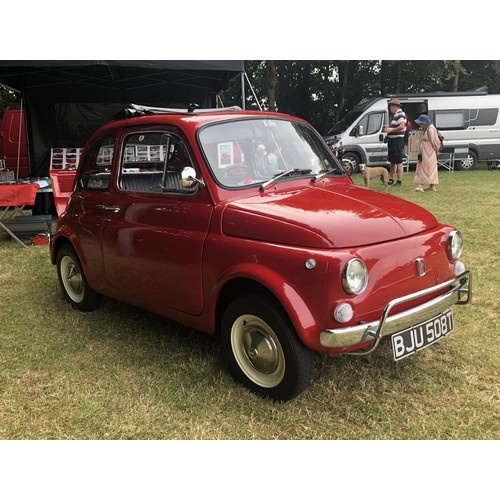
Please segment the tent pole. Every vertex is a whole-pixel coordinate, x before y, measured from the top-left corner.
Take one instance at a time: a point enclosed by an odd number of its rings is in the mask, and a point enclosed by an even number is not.
[[[248,85],[252,93],[257,105],[259,110],[262,111],[262,107],[251,83],[249,79],[247,74],[245,73]]]
[[[18,143],[17,162],[16,177],[17,181],[19,179],[20,163],[20,155],[21,143],[21,139],[23,116],[24,109],[23,106],[23,98],[21,98],[21,110],[19,122],[18,139]]]
[[[241,83],[242,101],[242,109],[245,110],[245,73],[244,70],[241,74]]]

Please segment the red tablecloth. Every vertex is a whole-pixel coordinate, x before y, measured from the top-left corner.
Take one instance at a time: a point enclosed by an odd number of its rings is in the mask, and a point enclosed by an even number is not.
[[[31,206],[34,204],[39,185],[36,183],[32,183],[28,184],[6,184],[0,185],[0,206],[4,207],[9,206],[21,206],[26,205]]]

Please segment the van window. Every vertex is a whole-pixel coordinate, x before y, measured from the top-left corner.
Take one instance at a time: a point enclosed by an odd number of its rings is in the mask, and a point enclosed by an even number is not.
[[[115,147],[113,137],[107,137],[94,144],[88,154],[86,155],[80,168],[80,176],[77,185],[84,189],[97,190],[104,190],[108,188],[111,174],[111,166]]]
[[[498,116],[498,108],[491,108],[487,109],[469,109],[469,126],[492,126],[496,124]]]
[[[370,135],[379,133],[383,122],[384,115],[383,111],[379,113],[372,113],[364,117],[360,120],[359,125],[363,127],[363,135]]]
[[[451,129],[464,129],[466,128],[463,110],[449,110],[445,111],[435,111],[435,116],[434,120],[437,128],[442,130]]]

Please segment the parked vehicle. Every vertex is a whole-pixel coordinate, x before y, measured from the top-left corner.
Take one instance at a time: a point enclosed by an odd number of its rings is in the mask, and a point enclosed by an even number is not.
[[[339,142],[334,145],[331,148],[335,156],[344,167],[348,175],[352,175],[355,171],[357,166],[353,160],[349,158],[344,158],[345,153],[345,149],[343,147],[341,142]]]
[[[0,159],[2,159],[4,164],[4,168],[14,173],[16,179],[29,177],[29,163],[27,150],[26,135],[24,112],[18,105],[6,108],[0,120]]]
[[[81,312],[95,310],[104,296],[136,305],[197,329],[219,336],[231,375],[258,394],[278,400],[290,400],[310,385],[316,351],[330,355],[371,353],[382,340],[391,339],[395,360],[400,360],[444,337],[453,330],[452,304],[466,304],[472,296],[470,274],[460,260],[463,236],[454,228],[440,223],[426,210],[401,198],[354,185],[317,132],[302,119],[270,112],[226,110],[188,112],[134,107],[133,112],[145,115],[121,119],[101,127],[87,143],[78,167],[75,189],[50,241],[51,256],[65,299]],[[255,154],[262,144],[267,152],[265,165]]]
[[[390,123],[387,102],[391,98],[396,97],[400,99],[403,109],[415,128],[414,120],[422,113],[426,113],[445,137],[444,146],[469,146],[469,153],[465,158],[455,161],[455,170],[470,170],[475,168],[477,162],[500,158],[500,95],[489,94],[483,91],[476,92],[461,92],[418,94],[397,94],[365,100],[355,107],[336,125],[328,133],[325,139],[332,147],[340,141],[345,149],[344,158],[350,158],[358,164],[364,163],[370,166],[387,164],[387,145],[384,141],[383,127]]]

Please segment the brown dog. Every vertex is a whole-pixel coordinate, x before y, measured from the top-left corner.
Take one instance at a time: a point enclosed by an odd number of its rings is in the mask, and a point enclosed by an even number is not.
[[[378,176],[380,177],[381,181],[384,185],[387,192],[388,186],[388,172],[386,168],[382,167],[368,167],[364,164],[359,164],[360,171],[362,172],[364,182],[366,187],[369,188],[370,186],[370,179],[374,178]]]

